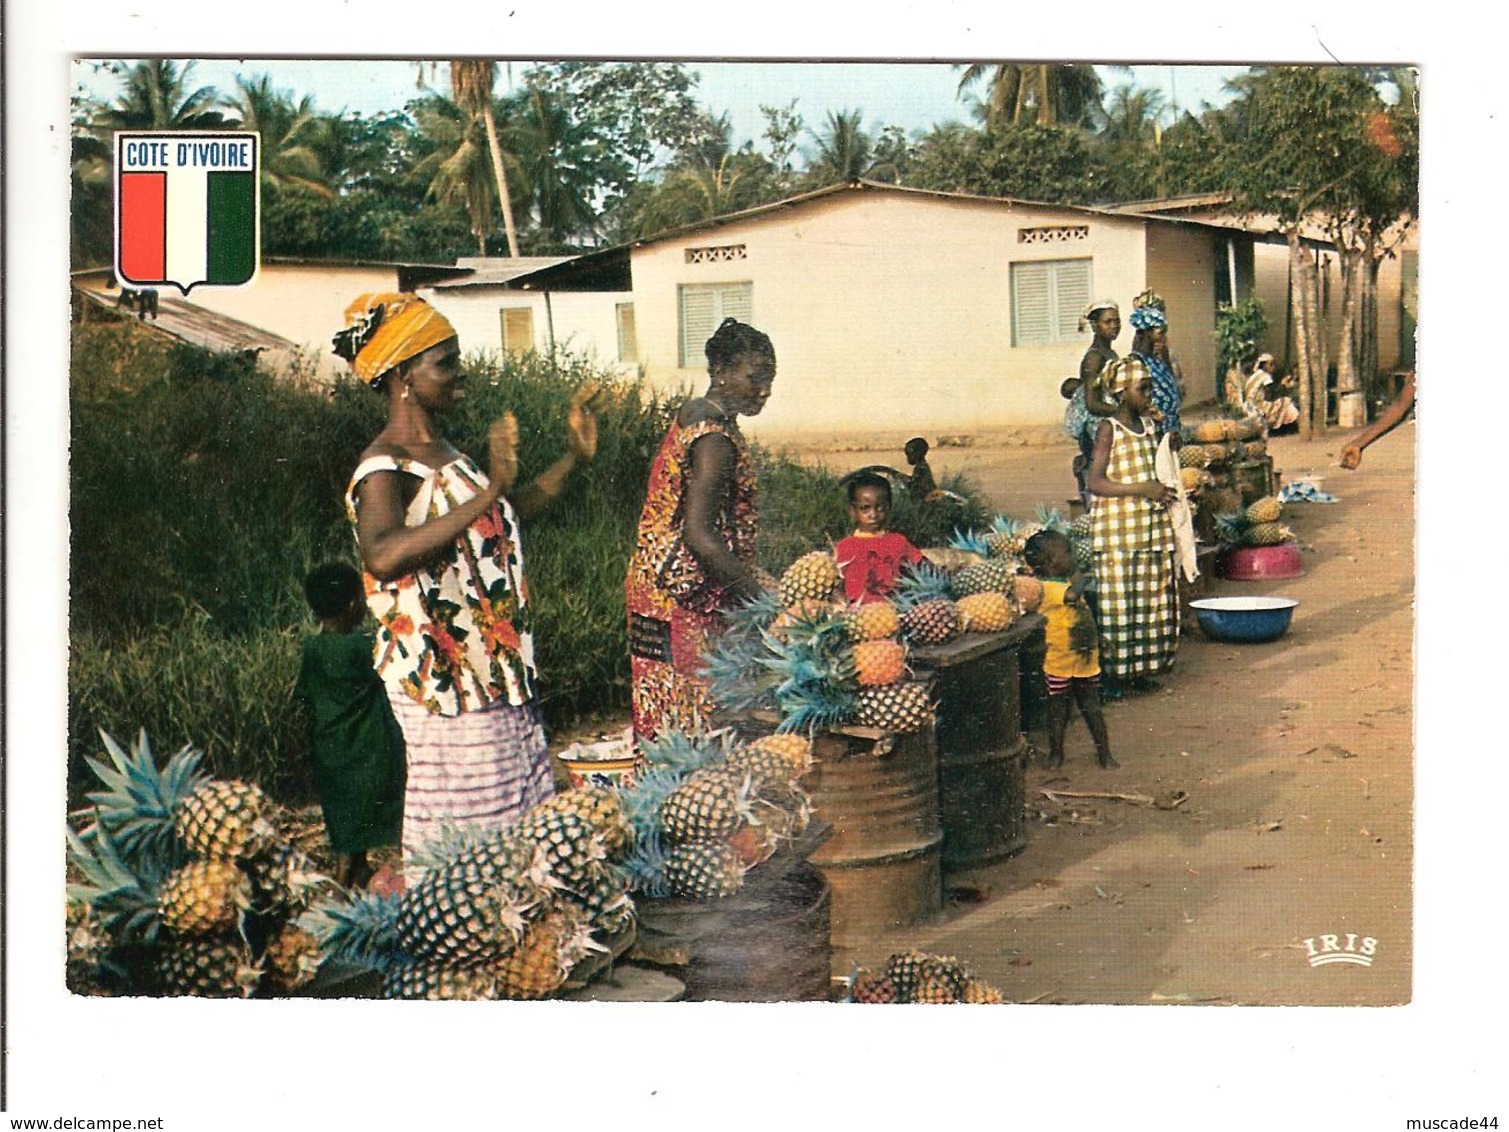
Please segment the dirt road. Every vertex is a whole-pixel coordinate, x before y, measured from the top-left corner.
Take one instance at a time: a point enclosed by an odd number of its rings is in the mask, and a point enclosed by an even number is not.
[[[1414,558],[1414,431],[1410,427],[1370,449],[1362,471],[1347,474],[1334,466],[1339,441],[1273,440],[1270,448],[1286,476],[1322,472],[1338,504],[1291,504],[1282,518],[1299,536],[1306,573],[1297,579],[1265,583],[1215,582],[1217,594],[1280,593],[1300,599],[1290,633],[1272,644],[1233,646],[1187,634],[1163,691],[1106,707],[1119,770],[1100,770],[1082,722],[1071,725],[1065,767],[1050,773],[1034,761],[1027,773],[1029,844],[1019,855],[995,866],[945,877],[955,891],[940,920],[874,945],[873,962],[900,945],[960,955],[1016,1002],[1105,1003],[1396,1004],[1411,999],[1412,721]],[[933,452],[936,473],[966,472],[982,484],[993,504],[1010,515],[1027,516],[1038,502],[1061,506],[1071,491],[1068,447],[980,444]],[[1185,799],[1173,809],[1109,800],[1057,805],[1039,793],[1044,787]],[[1324,953],[1329,935],[1337,951],[1373,961],[1310,964],[1311,952]],[[891,460],[894,452],[828,456],[830,467]]]

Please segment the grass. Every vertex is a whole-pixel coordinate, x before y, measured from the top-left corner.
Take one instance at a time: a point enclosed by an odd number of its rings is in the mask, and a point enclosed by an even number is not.
[[[126,322],[75,327],[72,366],[69,781],[74,798],[89,783],[82,757],[98,754],[100,727],[123,739],[144,727],[162,750],[190,741],[203,748],[212,774],[254,779],[288,802],[305,802],[313,790],[300,722],[289,708],[300,639],[315,628],[302,600],[302,578],[319,561],[358,561],[342,501],[350,472],[383,421],[383,400],[353,381],[325,389],[278,381],[239,356],[163,344],[156,336]],[[633,383],[614,383],[580,360],[527,357],[504,362],[482,357],[469,358],[470,396],[446,425],[447,436],[485,464],[486,425],[507,407],[520,417],[522,479],[545,467],[564,451],[564,417],[571,395],[584,381],[601,381],[599,454],[590,470],[576,473],[557,505],[528,524],[525,541],[546,721],[553,728],[625,711],[630,693],[622,583],[651,461],[677,403],[642,400]],[[800,554],[848,533],[838,477],[760,452],[761,563],[776,573]],[[898,494],[897,526],[920,544],[942,542],[926,528],[938,515],[918,513]]]

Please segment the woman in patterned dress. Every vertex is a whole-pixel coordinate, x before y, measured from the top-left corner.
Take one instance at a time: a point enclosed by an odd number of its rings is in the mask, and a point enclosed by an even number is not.
[[[1152,378],[1142,358],[1131,355],[1107,368],[1100,381],[1102,397],[1119,404],[1116,413],[1100,423],[1088,481],[1094,498],[1091,514],[1092,544],[1098,593],[1103,681],[1106,698],[1117,698],[1126,684],[1139,691],[1157,688],[1151,677],[1172,667],[1179,632],[1174,531],[1166,509],[1175,492],[1156,477],[1157,432],[1152,417]]]
[[[736,418],[759,414],[769,396],[777,368],[773,347],[764,333],[729,317],[705,344],[710,384],[706,394],[683,405],[654,458],[626,582],[631,661],[633,720],[636,739],[650,740],[664,730],[696,731],[706,723],[712,705],[700,671],[709,641],[720,629],[722,611],[762,592],[762,582],[755,567],[756,487],[751,457]]]
[[[1129,320],[1136,332],[1131,352],[1142,358],[1152,379],[1152,407],[1156,410],[1155,423],[1159,437],[1170,435],[1172,446],[1176,451],[1181,442],[1182,377],[1178,365],[1170,356],[1167,335],[1167,320],[1165,302],[1152,291],[1146,291],[1134,299],[1134,308]]]
[[[555,791],[536,699],[530,611],[519,523],[558,496],[575,466],[596,454],[596,422],[586,403],[593,390],[579,391],[567,416],[568,451],[533,483],[509,496],[517,475],[518,422],[507,412],[489,428],[489,467],[485,472],[443,436],[436,419],[463,399],[465,382],[456,333],[445,318],[415,294],[363,294],[346,312],[348,327],[335,337],[336,352],[388,402],[388,423],[364,452],[347,489],[346,504],[361,554],[367,603],[377,622],[375,662],[408,747],[402,847],[409,876],[425,844],[447,826],[503,826]]]

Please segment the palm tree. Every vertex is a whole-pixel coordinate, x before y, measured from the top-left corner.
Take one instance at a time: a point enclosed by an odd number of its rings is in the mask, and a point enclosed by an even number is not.
[[[830,182],[854,180],[866,176],[873,167],[873,140],[861,128],[862,110],[828,112],[825,134],[811,133],[818,146],[817,156],[809,165],[809,171],[819,179]]]
[[[413,103],[414,117],[422,133],[435,148],[414,167],[415,174],[429,181],[428,195],[443,206],[464,208],[472,232],[478,242],[479,255],[487,255],[486,238],[493,226],[494,180],[488,174],[488,146],[480,119],[463,111],[456,103],[436,93]]]
[[[736,211],[749,203],[744,188],[744,169],[739,168],[737,156],[724,155],[715,167],[696,164],[673,170],[655,190],[636,218],[634,228],[636,236],[644,236]]]
[[[496,64],[490,60],[459,60],[450,62],[451,88],[457,104],[468,113],[481,117],[485,124],[488,147],[499,200],[501,204],[510,256],[516,257],[520,255],[512,206],[493,107],[493,90],[496,74]]]
[[[594,231],[596,217],[591,202],[593,182],[588,145],[590,140],[584,128],[574,120],[558,96],[537,83],[531,83],[511,114],[507,137],[511,153],[506,156],[511,169],[516,169],[527,198],[533,201],[541,232],[550,240],[560,245],[575,235]]]
[[[998,128],[1007,124],[1018,126],[1030,121],[1043,126],[1063,124],[1089,128],[1099,112],[1103,86],[1092,64],[1043,63],[977,63],[962,65],[957,92],[963,98],[967,88],[988,77],[988,96],[985,105],[986,128]]]
[[[328,183],[320,150],[325,138],[327,123],[316,114],[311,96],[306,95],[295,105],[285,93],[273,90],[270,76],[264,74],[251,79],[237,78],[238,92],[232,103],[240,116],[242,129],[260,133],[261,177],[263,184],[274,188],[299,187],[327,198],[336,196]]]
[[[106,109],[100,118],[99,125],[110,130],[218,129],[228,123],[219,108],[223,105],[220,95],[210,86],[189,89],[194,63],[186,63],[180,71],[173,61],[166,59],[153,59],[139,62],[127,73],[124,90],[115,103]]]
[[[1162,92],[1152,89],[1138,88],[1130,84],[1123,84],[1113,92],[1110,104],[1105,111],[1105,123],[1100,134],[1103,138],[1112,143],[1133,145],[1158,144],[1162,133],[1157,121],[1165,108]]]

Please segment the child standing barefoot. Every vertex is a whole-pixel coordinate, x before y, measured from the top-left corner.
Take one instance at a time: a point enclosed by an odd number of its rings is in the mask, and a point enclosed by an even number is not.
[[[1174,532],[1166,507],[1175,492],[1157,479],[1155,468],[1157,436],[1152,418],[1152,376],[1136,355],[1108,364],[1097,383],[1102,397],[1118,405],[1114,414],[1100,424],[1087,483],[1094,499],[1091,512],[1092,538],[1101,622],[1101,660],[1108,698],[1118,698],[1124,685],[1143,691],[1158,687],[1151,677],[1172,667],[1180,628],[1176,593]]]
[[[1070,715],[1071,694],[1094,740],[1099,765],[1108,769],[1120,766],[1111,754],[1106,726],[1100,707],[1100,668],[1095,620],[1083,598],[1086,579],[1075,573],[1069,538],[1056,531],[1044,530],[1028,539],[1023,556],[1043,586],[1043,596],[1038,612],[1046,619],[1043,669],[1048,691],[1047,712],[1049,728],[1050,752],[1046,765],[1053,769],[1062,766],[1064,738]]]
[[[360,630],[368,614],[359,574],[349,566],[333,564],[316,567],[305,580],[306,599],[321,623],[321,632],[304,640],[295,697],[308,707],[310,752],[314,762],[321,806],[336,863],[333,878],[345,888],[362,888],[373,875],[366,856],[369,849],[399,843],[405,782],[405,744],[373,664],[374,634]]]

